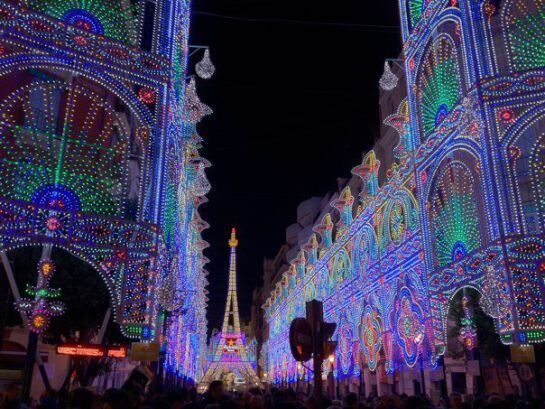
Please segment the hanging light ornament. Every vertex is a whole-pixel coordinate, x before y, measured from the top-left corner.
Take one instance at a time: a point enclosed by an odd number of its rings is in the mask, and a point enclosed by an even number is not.
[[[198,123],[204,116],[213,114],[213,110],[205,104],[201,102],[197,94],[196,87],[196,82],[194,78],[191,78],[189,83],[187,84],[186,91],[185,102],[183,114],[183,120],[188,123]]]
[[[465,294],[462,298],[463,317],[461,318],[460,339],[463,344],[468,351],[475,349],[477,338],[477,334],[474,317],[472,311],[469,298]]]
[[[209,49],[205,49],[203,57],[201,61],[196,64],[195,69],[196,67],[196,72],[199,77],[203,79],[209,79],[213,76],[215,71],[215,67],[212,62],[210,58],[210,54]]]
[[[379,81],[379,84],[382,89],[386,91],[390,91],[394,89],[397,85],[399,80],[397,76],[392,72],[389,63],[385,60],[384,67],[384,71],[382,76]]]
[[[38,265],[38,282],[35,287],[27,286],[26,293],[30,298],[21,298],[16,304],[16,308],[27,316],[29,320],[29,326],[31,331],[39,334],[44,332],[48,327],[51,317],[62,315],[65,309],[64,304],[56,299],[60,297],[60,290],[49,288],[49,281],[55,270],[55,265],[50,259],[44,259]]]

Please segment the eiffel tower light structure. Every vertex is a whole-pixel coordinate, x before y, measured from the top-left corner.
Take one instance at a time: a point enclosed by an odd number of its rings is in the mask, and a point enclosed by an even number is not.
[[[208,363],[208,367],[200,384],[203,386],[208,384],[214,380],[220,380],[228,382],[230,378],[236,379],[239,384],[249,386],[259,383],[259,379],[256,374],[254,368],[255,362],[250,362],[246,349],[246,339],[245,334],[241,331],[238,304],[236,270],[236,249],[238,245],[238,240],[236,237],[236,229],[233,227],[229,243],[230,251],[229,280],[226,305],[222,329],[219,335],[219,339]],[[242,379],[244,383],[240,382]]]

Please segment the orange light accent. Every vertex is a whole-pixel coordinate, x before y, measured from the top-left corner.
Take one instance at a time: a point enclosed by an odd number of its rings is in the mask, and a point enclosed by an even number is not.
[[[48,276],[53,270],[54,267],[53,266],[52,262],[48,261],[47,261],[42,264],[42,272],[44,276]]]
[[[58,345],[56,349],[56,353],[60,355],[78,356],[87,357],[106,357],[117,358],[122,359],[127,357],[127,348],[122,346],[120,347],[113,347],[107,348],[99,345],[85,344],[66,344],[62,345]]]
[[[238,241],[236,237],[236,228],[233,227],[231,232],[231,236],[229,241],[228,243],[231,248],[239,246],[238,245]]]
[[[39,329],[43,328],[46,324],[47,323],[47,319],[42,315],[37,315],[33,318],[32,322],[34,327],[38,329]]]
[[[109,348],[107,351],[107,355],[108,357],[121,358],[126,358],[127,356],[127,349],[124,347],[121,347],[117,348]]]

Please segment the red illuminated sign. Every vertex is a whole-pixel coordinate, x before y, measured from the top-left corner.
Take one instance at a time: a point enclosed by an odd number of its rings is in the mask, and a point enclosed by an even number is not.
[[[91,357],[98,357],[125,358],[127,355],[127,349],[124,347],[104,347],[99,345],[85,344],[62,344],[57,346],[56,353],[60,355]]]
[[[124,347],[111,347],[107,349],[107,355],[108,357],[117,358],[126,358],[127,356],[127,349]]]

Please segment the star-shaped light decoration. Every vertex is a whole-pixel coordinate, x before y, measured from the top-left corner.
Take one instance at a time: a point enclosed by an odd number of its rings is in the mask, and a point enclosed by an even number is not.
[[[201,121],[204,116],[210,115],[214,112],[210,107],[200,101],[196,89],[196,82],[194,78],[191,78],[189,83],[187,84],[186,91],[185,102],[184,106],[183,117],[184,122],[191,123],[195,124]]]

